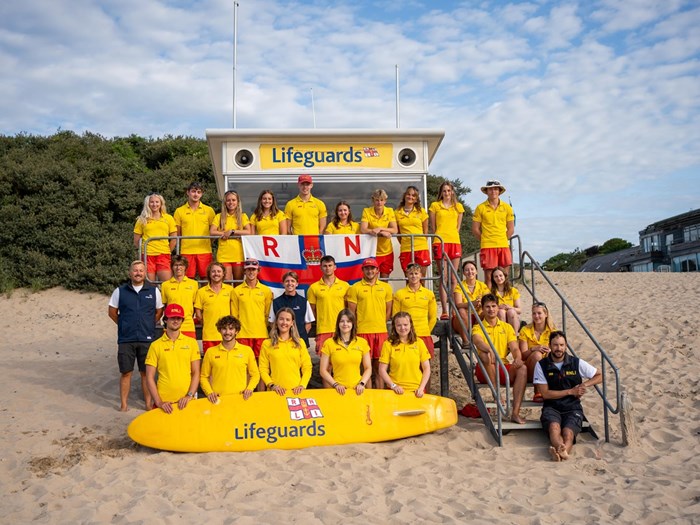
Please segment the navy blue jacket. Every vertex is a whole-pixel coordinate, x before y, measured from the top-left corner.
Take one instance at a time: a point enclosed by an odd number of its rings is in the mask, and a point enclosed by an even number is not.
[[[549,355],[541,360],[540,364],[547,382],[549,390],[561,391],[570,389],[581,384],[582,380],[579,371],[579,359],[566,353],[564,360],[560,371],[556,366]],[[561,412],[576,410],[582,411],[582,407],[579,398],[570,395],[563,398],[557,399],[547,399],[543,402],[545,407],[551,407]]]
[[[278,310],[284,307],[292,308],[295,316],[295,323],[301,339],[305,342],[308,349],[309,343],[308,334],[305,327],[305,319],[307,308],[307,299],[299,294],[294,295],[294,296],[283,294],[273,300],[272,311],[276,314]]]
[[[155,338],[156,288],[145,283],[138,293],[133,289],[131,282],[119,287],[118,324],[118,343],[143,342],[152,342]]]

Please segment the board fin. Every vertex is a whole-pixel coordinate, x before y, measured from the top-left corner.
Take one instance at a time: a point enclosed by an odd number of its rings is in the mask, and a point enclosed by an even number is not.
[[[395,416],[415,416],[420,415],[426,413],[426,410],[422,409],[418,409],[414,410],[410,410],[394,411],[393,414]]]

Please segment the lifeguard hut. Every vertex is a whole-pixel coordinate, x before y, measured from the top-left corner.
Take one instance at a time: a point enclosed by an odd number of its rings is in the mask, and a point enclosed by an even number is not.
[[[269,189],[273,191],[281,208],[298,194],[297,179],[300,174],[310,174],[314,180],[313,195],[325,202],[331,221],[337,201],[344,200],[350,204],[355,220],[359,222],[363,209],[372,205],[370,195],[375,188],[383,188],[388,194],[387,206],[396,208],[407,186],[414,185],[420,189],[422,205],[427,206],[426,180],[430,164],[444,137],[444,131],[432,129],[393,129],[387,130],[365,129],[300,129],[278,130],[242,129],[207,129],[206,135],[220,198],[226,191],[234,190],[239,193],[244,211],[250,215],[262,190]],[[398,257],[398,243],[395,239],[395,255]],[[402,275],[397,261],[397,277]]]

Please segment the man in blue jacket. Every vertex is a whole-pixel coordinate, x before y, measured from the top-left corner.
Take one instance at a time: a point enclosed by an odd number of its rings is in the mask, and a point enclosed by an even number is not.
[[[549,342],[550,354],[536,364],[533,383],[544,399],[541,421],[543,427],[548,433],[550,440],[549,454],[554,462],[568,459],[577,434],[581,431],[584,417],[580,398],[587,392],[589,388],[602,382],[602,373],[583,360],[566,353],[567,346],[566,335],[560,331],[553,331],[550,336]]]
[[[135,362],[137,362],[141,378],[141,384],[146,408],[150,409],[152,400],[146,384],[146,373],[145,360],[150,344],[156,339],[155,334],[156,325],[162,314],[163,306],[160,289],[145,282],[146,270],[143,261],[132,261],[129,270],[129,282],[115,289],[109,301],[108,315],[118,326],[118,349],[117,358],[120,374],[120,411],[128,411],[128,396],[131,384],[131,378]]]

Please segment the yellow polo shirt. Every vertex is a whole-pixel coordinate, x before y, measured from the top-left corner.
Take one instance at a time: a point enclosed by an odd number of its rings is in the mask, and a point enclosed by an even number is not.
[[[350,342],[347,347],[340,343],[336,343],[332,338],[328,338],[324,343],[320,353],[329,356],[330,363],[332,367],[332,373],[334,380],[346,387],[351,388],[355,387],[360,381],[362,377],[361,365],[364,354],[369,354],[370,350],[369,345],[365,339],[361,338],[357,338]]]
[[[431,204],[429,208],[429,212],[435,214],[435,222],[436,230],[434,233],[440,236],[445,243],[456,244],[460,244],[459,229],[458,230],[459,215],[464,213],[464,208],[462,204],[458,202],[448,208],[443,205],[442,201],[436,201]],[[432,244],[439,244],[440,240],[435,238]]]
[[[509,240],[507,236],[507,223],[515,220],[513,208],[508,204],[499,200],[499,204],[495,210],[486,199],[486,201],[478,205],[474,213],[473,221],[481,223],[481,248],[509,248]]]
[[[269,337],[267,322],[273,298],[272,291],[265,285],[257,281],[256,286],[252,288],[245,282],[235,287],[231,299],[231,314],[240,320],[242,327],[238,337],[242,339],[245,338],[254,338],[263,339]]]
[[[423,225],[428,219],[428,214],[422,207],[420,211],[414,207],[408,214],[402,208],[396,209],[395,214],[396,221],[399,229],[399,233],[404,234],[414,234],[419,235],[424,233]],[[413,250],[416,251],[428,250],[428,243],[426,237],[413,237]],[[401,253],[411,252],[411,238],[405,237],[400,237]]]
[[[277,346],[273,346],[270,338],[263,342],[260,352],[259,361],[260,374],[265,385],[275,384],[286,389],[291,389],[301,385],[306,388],[311,377],[312,367],[311,359],[304,341],[300,340],[299,347],[295,347],[292,340],[279,341]]]
[[[198,282],[185,276],[181,282],[174,277],[161,284],[161,294],[164,305],[171,304],[177,304],[183,307],[185,317],[181,327],[181,331],[186,332],[195,332],[195,327],[193,319],[195,297],[199,286]]]
[[[196,340],[180,333],[177,339],[173,341],[164,333],[160,338],[151,343],[146,357],[145,364],[156,368],[158,377],[157,382],[157,391],[162,401],[175,402],[187,394],[191,381],[191,362],[200,360],[199,347]]]
[[[430,354],[425,344],[421,339],[417,339],[415,343],[400,343],[396,345],[392,345],[390,341],[385,341],[382,347],[379,363],[388,364],[388,371],[389,375],[393,381],[404,389],[409,391],[413,391],[417,390],[422,379],[422,371],[421,364],[426,361],[430,361]]]
[[[495,349],[502,360],[505,360],[509,352],[508,343],[517,341],[514,329],[510,324],[500,320],[498,320],[495,326],[491,326],[487,321],[483,321],[487,333],[493,344]],[[479,325],[475,324],[472,329],[472,336],[479,335],[486,341],[483,331]]]
[[[416,334],[421,337],[430,336],[433,329],[437,321],[437,307],[434,293],[422,286],[416,291],[411,290],[408,286],[393,293],[392,317],[400,312],[406,312],[410,314]]]
[[[321,200],[311,196],[309,200],[305,202],[298,196],[286,203],[284,211],[286,218],[290,220],[292,229],[291,233],[295,235],[317,235],[321,233],[319,230],[319,220],[327,216],[326,206]]]
[[[223,283],[220,291],[216,293],[209,284],[199,289],[196,293],[194,307],[201,310],[203,319],[202,336],[202,341],[221,341],[221,337],[216,327],[218,320],[227,315],[231,315],[231,298],[233,294],[233,286]]]
[[[260,375],[253,351],[249,346],[236,342],[234,348],[227,350],[222,343],[207,350],[202,363],[200,385],[205,395],[215,392],[220,395],[233,394],[239,394],[245,390],[254,390],[259,382]]]
[[[370,285],[364,278],[354,284],[348,289],[346,302],[356,304],[357,332],[361,334],[378,333],[387,333],[386,322],[386,313],[387,303],[391,303],[393,291],[391,286],[387,283],[383,281],[377,280],[374,285]]]
[[[200,202],[198,208],[193,211],[187,202],[175,210],[174,217],[175,224],[180,227],[182,236],[210,236],[210,227],[214,220],[215,214],[214,209]],[[182,239],[180,246],[180,253],[185,254],[202,254],[211,253],[211,244],[210,239]]]
[[[536,336],[534,326],[533,324],[528,324],[519,330],[518,341],[526,341],[528,348],[531,348],[535,346],[544,346],[549,347],[549,339],[552,331],[549,327],[545,325],[545,328],[538,339]]]
[[[241,262],[244,260],[244,254],[241,238],[231,238],[227,240],[218,239],[218,246],[216,258],[218,262],[226,263]],[[225,227],[223,231],[238,230],[245,228],[249,223],[248,217],[245,213],[241,213],[241,224],[239,225],[236,217],[231,215],[227,215]],[[217,230],[222,231],[220,227],[221,218],[221,214],[216,214],[213,224],[217,225]]]
[[[262,217],[259,221],[254,213],[250,218],[250,223],[255,226],[255,233],[258,235],[279,235],[280,233],[279,226],[280,222],[285,221],[287,216],[281,211],[279,211],[273,216]]]
[[[168,214],[162,214],[159,219],[148,219],[145,225],[138,218],[133,230],[134,233],[142,236],[141,241],[142,243],[147,240],[154,237],[169,237],[170,234],[176,234],[177,228],[174,220],[172,216]],[[154,241],[147,243],[146,252],[148,256],[157,255],[170,254],[171,252],[168,238]]]
[[[367,223],[368,228],[388,228],[390,223],[392,222],[396,223],[396,217],[393,209],[385,206],[381,216],[377,216],[373,207],[365,208],[363,211],[361,221]],[[381,237],[377,237],[377,245],[376,256],[383,256],[393,253],[392,242],[392,238]]]
[[[330,221],[326,227],[326,234],[344,234],[348,235],[360,233],[360,224],[351,220],[348,224],[344,225],[340,224],[337,227]]]
[[[341,310],[345,308],[345,297],[350,286],[348,283],[336,277],[335,282],[329,286],[321,279],[310,286],[307,291],[307,299],[310,305],[314,305],[316,313],[316,334],[334,333],[338,314]]]

